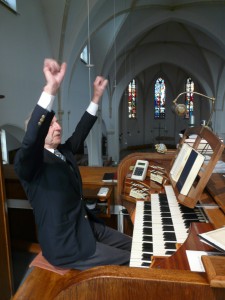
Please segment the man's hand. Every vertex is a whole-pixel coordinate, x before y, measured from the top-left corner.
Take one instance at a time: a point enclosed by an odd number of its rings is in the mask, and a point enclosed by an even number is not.
[[[94,89],[92,101],[97,104],[98,104],[108,83],[108,80],[103,77],[99,76],[97,76],[95,80],[93,86],[94,84]]]
[[[46,80],[46,84],[44,88],[44,91],[49,94],[52,95],[56,95],[57,92],[60,86],[65,74],[66,70],[66,63],[62,63],[62,65],[59,65],[55,60],[51,59],[45,59],[44,63],[43,70]]]

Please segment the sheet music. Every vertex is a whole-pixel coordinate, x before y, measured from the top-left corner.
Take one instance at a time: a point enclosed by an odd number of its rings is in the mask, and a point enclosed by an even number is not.
[[[202,239],[212,246],[221,251],[225,252],[225,238],[224,240],[225,232],[225,227],[221,227],[223,228],[220,228],[203,233],[199,234],[200,238]]]
[[[196,151],[195,149],[192,149],[190,154],[181,173],[180,177],[179,177],[176,185],[178,189],[178,190],[181,194],[186,195],[188,194],[190,189],[194,182],[204,161],[204,156]]]
[[[177,182],[183,169],[188,158],[191,152],[192,148],[188,145],[187,144],[183,144],[173,165],[170,172],[172,179],[176,182]]]
[[[196,251],[191,250],[186,250],[186,253],[188,260],[190,268],[191,271],[198,272],[205,272],[205,269],[203,264],[201,258],[203,255],[214,255],[219,256],[217,255],[222,255],[221,253],[215,252]]]

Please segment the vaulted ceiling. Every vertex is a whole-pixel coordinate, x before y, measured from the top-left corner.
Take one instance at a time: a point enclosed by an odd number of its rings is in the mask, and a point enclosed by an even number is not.
[[[171,64],[178,75],[181,70],[199,79],[206,92],[214,94],[217,88],[215,79],[212,75],[215,67],[212,63],[216,64],[218,77],[220,74],[219,67],[222,73],[225,51],[225,34],[222,26],[225,13],[225,1],[180,1],[158,0],[113,0],[109,1],[99,0],[91,0],[83,1],[71,0],[63,1],[43,0],[42,4],[54,53],[57,58],[69,61],[72,69],[74,68],[82,50],[86,44],[90,44],[90,62],[95,64],[96,72],[106,75],[110,80],[112,86],[117,82],[124,80],[125,84],[136,75],[149,68],[162,69],[164,64]]]

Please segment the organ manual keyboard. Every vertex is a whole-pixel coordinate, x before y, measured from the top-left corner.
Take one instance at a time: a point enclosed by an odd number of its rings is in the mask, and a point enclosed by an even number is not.
[[[188,231],[192,222],[209,222],[202,209],[197,207],[193,209],[183,206],[177,202],[176,196],[171,185],[165,186],[166,194],[151,194],[150,201],[137,201],[136,206],[136,210],[133,234],[133,238],[130,265],[132,267],[149,267],[151,262],[151,257],[154,255],[164,256],[171,255],[176,252],[177,246],[185,241],[188,235]]]
[[[195,186],[191,187],[190,192],[184,195],[180,194],[177,188],[177,183],[182,174],[185,169],[187,164],[192,164],[193,162],[188,155],[193,152],[198,156],[197,150],[193,149],[188,145],[182,142],[177,152],[176,156],[168,170],[168,176],[172,184],[162,185],[163,192],[157,193],[151,192],[151,188],[149,187],[150,202],[136,201],[136,207],[130,265],[132,267],[150,267],[152,256],[166,256],[171,255],[176,252],[178,244],[183,244],[188,235],[188,230],[192,222],[207,222],[203,212],[195,206],[198,200],[197,195],[200,196],[209,176],[210,170],[207,170],[208,166],[203,165],[204,160],[204,156],[200,154],[201,160],[201,165],[199,165],[195,175],[196,179],[192,178],[193,184],[195,181]],[[217,140],[217,149],[214,154],[214,158],[211,159],[211,168],[214,167],[223,150],[223,145]],[[128,175],[125,181],[125,185],[130,186],[132,191],[133,184]],[[197,132],[201,138],[204,134],[205,128],[198,128]],[[197,149],[200,140],[194,145]],[[152,182],[150,175],[148,181]],[[127,193],[127,187],[123,190]],[[137,181],[136,186],[140,185]],[[214,149],[216,148],[213,144]],[[175,179],[176,172],[176,181]]]

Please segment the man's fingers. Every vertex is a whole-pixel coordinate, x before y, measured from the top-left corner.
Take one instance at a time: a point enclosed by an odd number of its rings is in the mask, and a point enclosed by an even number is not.
[[[61,81],[65,74],[67,65],[66,64],[65,62],[60,66],[57,62],[51,59],[46,59],[44,63],[43,71],[46,77],[46,78],[50,79],[51,76],[54,76],[56,80],[59,79]]]
[[[66,66],[64,62],[61,66],[57,63],[58,62],[52,59],[45,59],[44,62],[44,70],[47,71],[47,69],[54,75],[58,73],[62,70],[65,72],[65,71]]]
[[[107,86],[108,82],[107,78],[106,80],[105,78],[102,83],[103,88],[105,88]]]
[[[44,89],[44,90],[50,94],[55,95],[60,86],[65,74],[66,70],[66,63],[62,63],[62,65],[59,65],[55,60],[51,59],[45,59],[44,63],[43,70],[46,80],[46,85]]]
[[[108,83],[108,80],[101,76],[97,76],[95,80],[94,85],[104,88],[105,88]]]
[[[64,64],[63,62],[60,68],[60,72],[62,75],[63,77],[66,71],[67,65],[64,61]]]

